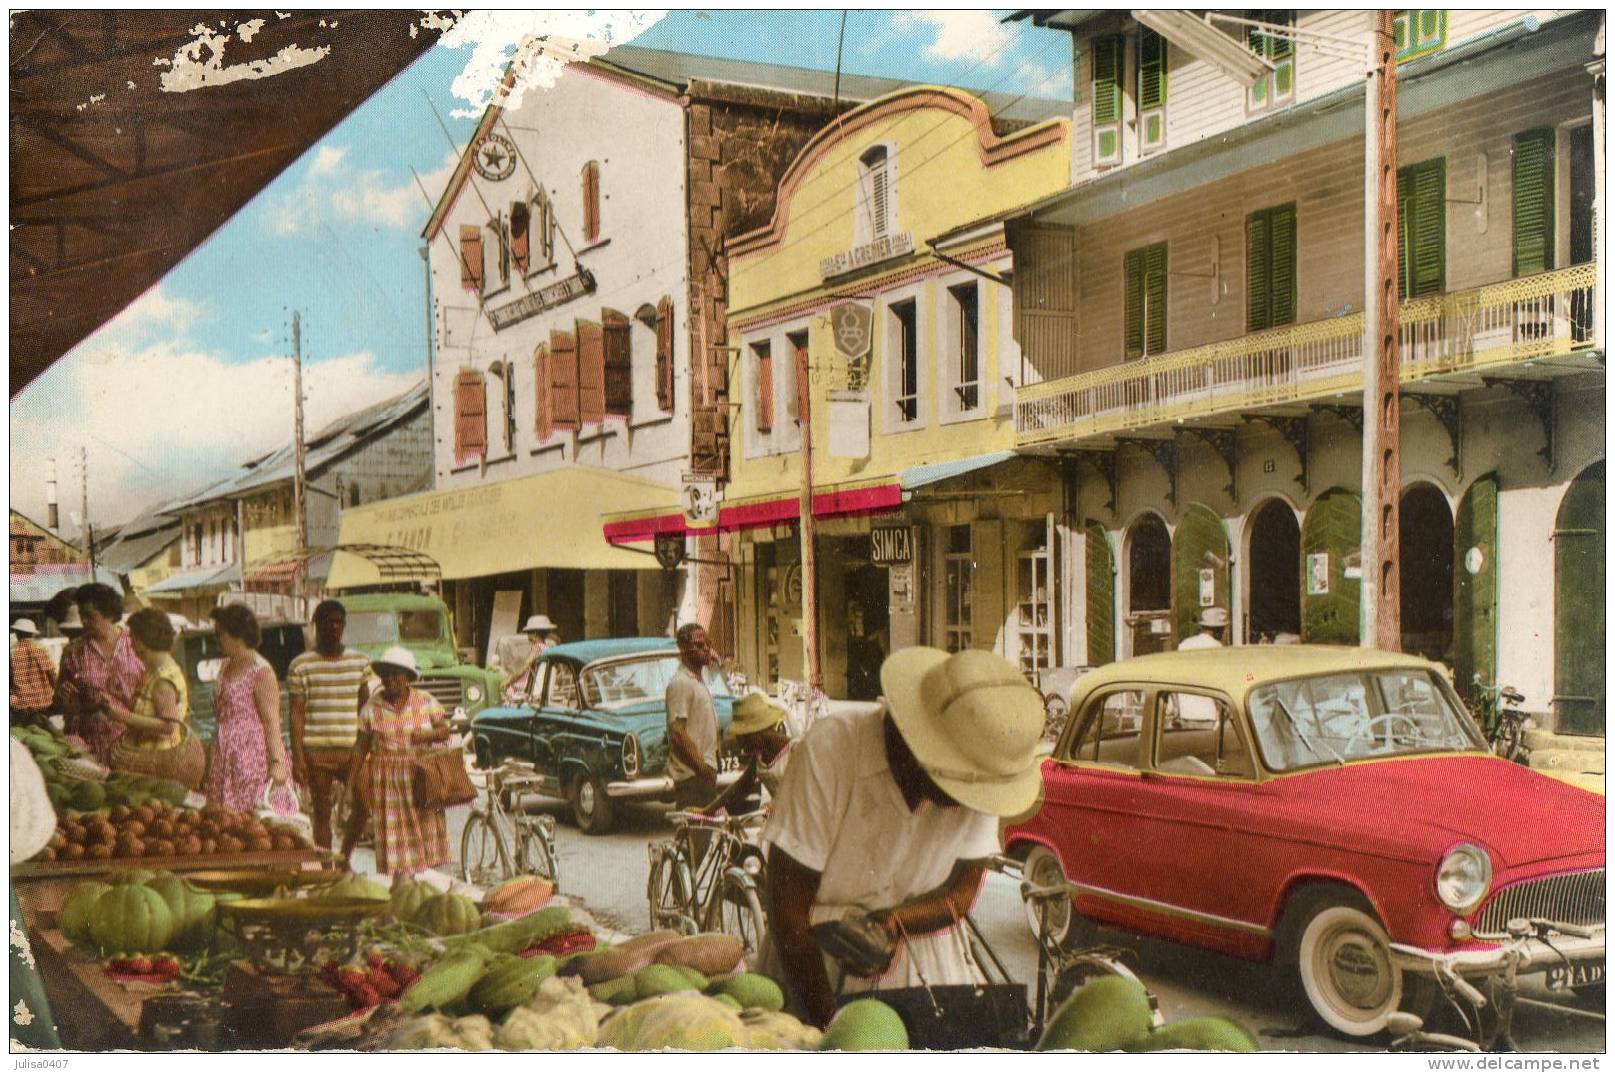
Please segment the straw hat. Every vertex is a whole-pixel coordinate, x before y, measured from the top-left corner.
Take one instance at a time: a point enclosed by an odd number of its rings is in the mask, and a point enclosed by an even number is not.
[[[419,671],[415,656],[409,649],[402,646],[391,646],[379,657],[372,661],[371,667],[379,676],[384,668],[396,668],[406,671],[411,681],[419,678]]]
[[[522,633],[534,633],[555,632],[559,628],[544,614],[531,615],[522,628]]]
[[[1198,621],[1203,628],[1218,629],[1228,626],[1230,617],[1227,609],[1220,607],[1212,606],[1204,609],[1200,612]]]
[[[27,618],[21,618],[12,624],[11,630],[21,636],[34,636],[38,634],[39,630],[33,621]]]
[[[951,655],[931,647],[911,647],[890,655],[881,668],[881,685],[899,732],[924,771],[945,793],[964,806],[999,817],[1021,816],[1033,807],[1042,791],[1042,778],[1036,750],[1045,728],[1044,700],[1009,661],[983,650],[968,650]]]
[[[765,694],[755,691],[745,695],[733,706],[733,719],[727,735],[732,738],[769,729],[780,725],[786,718],[785,710],[771,702]]]

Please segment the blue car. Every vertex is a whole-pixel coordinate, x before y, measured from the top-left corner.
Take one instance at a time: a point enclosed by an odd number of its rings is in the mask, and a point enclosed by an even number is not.
[[[542,654],[527,695],[516,702],[484,709],[473,717],[471,729],[478,767],[489,768],[509,758],[533,763],[543,781],[543,793],[568,802],[581,830],[594,835],[611,830],[617,801],[672,800],[673,782],[665,772],[669,754],[665,717],[665,689],[679,668],[677,647],[669,638],[625,638],[561,644]],[[709,673],[706,681],[713,694],[721,733],[730,726],[733,698],[721,673]],[[720,776],[720,785],[733,781],[737,773],[731,769]]]

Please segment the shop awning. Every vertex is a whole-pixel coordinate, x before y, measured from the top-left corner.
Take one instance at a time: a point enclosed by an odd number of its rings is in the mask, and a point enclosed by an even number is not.
[[[371,544],[416,550],[435,559],[445,580],[462,579],[541,568],[600,569],[661,569],[652,556],[612,546],[602,535],[601,515],[658,510],[677,500],[677,489],[600,468],[576,466],[533,476],[387,500],[343,511],[339,545]],[[381,582],[377,567],[361,557],[338,553],[328,580],[328,588],[339,589]]]
[[[904,486],[884,478],[879,481],[816,488],[814,498],[814,517],[829,518],[893,512],[902,508]],[[603,527],[604,536],[612,545],[651,541],[660,533],[692,535],[713,531],[711,527],[697,527],[689,524],[684,514],[676,509],[607,515]],[[731,531],[765,527],[800,519],[800,495],[771,495],[720,503],[716,530]]]
[[[230,565],[225,567],[212,566],[171,575],[146,590],[146,595],[176,594],[195,589],[218,588],[240,581],[241,572],[238,566]]]
[[[914,467],[904,471],[901,476],[902,488],[905,492],[969,474],[1015,458],[1016,454],[1012,451],[1001,451],[968,458],[935,463]]]
[[[318,554],[267,562],[249,569],[245,578],[245,585],[287,584],[296,580],[299,575],[309,580],[323,580],[329,573],[334,552],[326,552]]]

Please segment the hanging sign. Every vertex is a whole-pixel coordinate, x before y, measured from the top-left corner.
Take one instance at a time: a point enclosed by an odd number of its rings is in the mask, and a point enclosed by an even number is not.
[[[912,530],[906,526],[893,527],[875,527],[871,529],[871,561],[874,565],[883,566],[913,562],[912,541]]]
[[[1215,605],[1215,570],[1211,568],[1203,568],[1198,571],[1199,585],[1199,607],[1210,607]]]
[[[661,567],[669,570],[677,568],[683,561],[685,554],[685,542],[682,534],[672,533],[657,533],[654,538],[654,551],[656,560]]]
[[[1308,554],[1306,558],[1307,574],[1307,595],[1322,595],[1330,593],[1329,552]]]
[[[549,285],[503,306],[488,309],[489,320],[496,331],[595,291],[596,282],[592,274],[585,269],[572,276]]]
[[[716,524],[718,518],[717,481],[715,476],[686,472],[681,475],[682,494],[686,519],[690,524],[698,526]]]
[[[514,172],[517,161],[517,154],[514,144],[507,138],[497,133],[489,132],[483,139],[473,159],[474,165],[479,175],[489,181],[500,181],[510,177]]]
[[[860,359],[869,354],[872,346],[872,328],[873,316],[871,307],[859,302],[844,302],[830,309],[829,316],[837,353],[849,361]]]

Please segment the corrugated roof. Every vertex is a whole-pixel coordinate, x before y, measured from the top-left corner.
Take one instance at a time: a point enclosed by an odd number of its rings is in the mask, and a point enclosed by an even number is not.
[[[238,566],[232,564],[227,566],[210,566],[173,575],[146,590],[147,596],[179,592],[195,588],[222,587],[241,580],[241,572]]]
[[[968,474],[984,468],[989,467],[1016,457],[1014,451],[1001,451],[973,457],[923,465],[905,470],[901,475],[901,482],[905,491],[925,486]]]
[[[97,547],[97,560],[120,574],[126,574],[140,567],[161,553],[180,538],[180,526],[178,519],[172,519],[171,524],[145,533],[125,535],[104,547]]]
[[[416,410],[428,404],[428,389],[425,380],[395,397],[343,416],[317,431],[305,441],[305,471],[312,478],[323,467],[383,430],[408,418]],[[200,492],[164,508],[164,513],[172,513],[218,499],[235,497],[272,484],[292,478],[295,465],[293,446],[288,445],[246,464],[241,472],[207,487]]]

